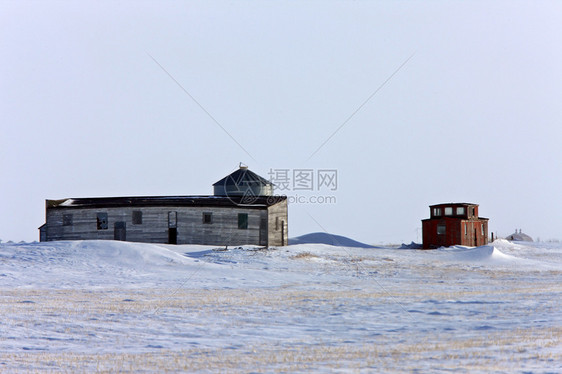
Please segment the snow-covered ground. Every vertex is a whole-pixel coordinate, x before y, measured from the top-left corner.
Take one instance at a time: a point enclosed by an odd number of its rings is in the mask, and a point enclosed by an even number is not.
[[[488,246],[473,248],[454,248],[425,251],[415,249],[340,247],[323,244],[299,244],[265,250],[251,246],[223,249],[203,246],[175,246],[105,241],[85,241],[18,244],[0,244],[0,372],[291,372],[451,372],[562,373],[562,244],[516,243],[499,240]]]

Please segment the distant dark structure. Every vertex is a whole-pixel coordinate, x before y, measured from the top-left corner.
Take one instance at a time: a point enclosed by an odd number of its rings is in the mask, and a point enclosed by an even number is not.
[[[264,246],[282,246],[288,244],[288,208],[286,196],[272,196],[273,184],[242,166],[237,170],[214,184],[214,195],[208,196],[115,197],[89,198],[71,198],[56,200],[46,200],[46,223],[40,227],[40,241],[71,240],[119,240],[136,242],[214,245],[221,246],[250,244]]]
[[[304,244],[324,244],[341,247],[356,248],[376,248],[373,246],[368,244],[362,243],[357,241],[343,236],[326,233],[318,232],[307,234],[301,236],[289,239],[289,245]]]
[[[449,203],[430,206],[430,218],[422,220],[423,238],[423,249],[429,249],[441,247],[447,247],[455,245],[474,246],[480,246],[488,243],[488,218],[483,218],[478,216],[478,205],[470,203]]]
[[[507,240],[514,241],[520,241],[533,242],[533,239],[528,235],[524,233],[523,234],[521,229],[520,228],[518,232],[517,229],[516,229],[514,233],[506,237]]]

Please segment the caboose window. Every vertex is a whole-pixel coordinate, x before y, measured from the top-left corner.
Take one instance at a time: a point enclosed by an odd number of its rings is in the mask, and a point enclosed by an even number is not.
[[[463,207],[457,207],[456,210],[456,214],[459,215],[464,215],[465,213],[465,208]]]
[[[444,225],[438,225],[437,228],[437,234],[440,235],[444,235],[446,232],[446,226]]]
[[[450,216],[453,215],[453,208],[451,207],[445,207],[445,214],[446,216]]]

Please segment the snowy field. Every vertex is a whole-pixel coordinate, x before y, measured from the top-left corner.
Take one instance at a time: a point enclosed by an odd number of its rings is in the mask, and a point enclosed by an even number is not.
[[[424,251],[411,249],[343,247],[305,243],[265,250],[250,246],[222,250],[203,246],[174,246],[102,241],[86,241],[19,244],[0,244],[0,372],[108,372],[291,373],[298,372],[353,373],[357,372],[562,373],[562,244],[515,243],[499,240],[488,246],[473,248],[455,248]]]

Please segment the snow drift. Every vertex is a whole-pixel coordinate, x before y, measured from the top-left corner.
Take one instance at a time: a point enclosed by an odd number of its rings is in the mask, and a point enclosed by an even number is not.
[[[514,244],[506,240],[497,240],[488,245],[477,247],[473,247],[455,246],[447,248],[442,248],[436,251],[446,255],[448,261],[460,263],[473,263],[482,266],[488,266],[495,267],[499,266],[503,267],[507,266],[513,268],[531,270],[560,270],[560,262],[555,262],[543,261],[546,256],[550,257],[548,252],[544,252],[540,249],[535,249],[534,246],[525,246],[518,244]],[[556,252],[551,254],[556,256]]]
[[[445,249],[445,251],[452,253],[455,260],[469,262],[477,262],[498,263],[513,263],[518,260],[515,256],[507,255],[492,245],[485,245],[487,246],[473,247],[458,247],[456,246]]]
[[[0,372],[51,372],[56,369],[72,372],[252,372],[258,368],[265,372],[318,372],[323,373],[360,371],[379,372],[410,371],[433,372],[452,367],[468,372],[475,367],[501,372],[560,370],[560,276],[562,272],[562,245],[496,243],[478,248],[458,247],[428,251],[391,248],[350,248],[324,244],[300,244],[268,249],[246,246],[217,250],[210,246],[149,244],[106,241],[80,241],[19,244],[0,244],[0,310],[3,334],[0,340]],[[354,242],[335,238],[343,244],[358,245]]]

